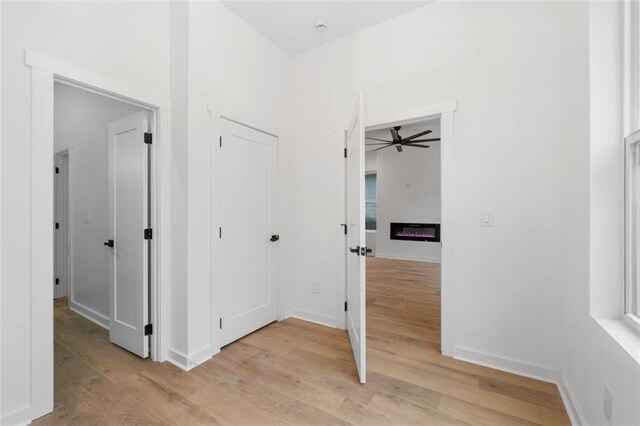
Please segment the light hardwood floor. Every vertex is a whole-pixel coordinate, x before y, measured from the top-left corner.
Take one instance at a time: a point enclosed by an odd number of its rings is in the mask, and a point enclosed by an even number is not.
[[[368,258],[368,383],[362,386],[358,382],[347,336],[345,332],[294,319],[272,324],[226,347],[216,357],[187,373],[167,363],[159,364],[139,358],[109,343],[107,331],[68,310],[65,300],[55,303],[55,412],[38,420],[38,424],[81,424],[85,425],[148,424],[192,425],[201,424],[269,425],[274,424],[310,425],[361,424],[425,425],[430,424],[569,424],[557,388],[550,384],[442,357],[439,352],[439,327],[440,315],[439,264]]]

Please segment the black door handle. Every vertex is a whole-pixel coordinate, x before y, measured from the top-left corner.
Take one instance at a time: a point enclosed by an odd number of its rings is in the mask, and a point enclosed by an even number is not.
[[[104,241],[104,245],[112,248],[114,247],[114,240],[109,240],[105,242]]]
[[[349,248],[349,250],[351,253],[355,253],[359,255],[360,251],[360,246],[355,247],[357,248]]]
[[[270,239],[271,242],[274,242],[279,240],[279,235],[272,235]]]
[[[367,247],[366,248],[366,253],[372,253],[372,249]]]

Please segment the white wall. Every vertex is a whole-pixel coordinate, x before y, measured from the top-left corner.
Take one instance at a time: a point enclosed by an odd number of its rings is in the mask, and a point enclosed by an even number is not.
[[[183,201],[175,203],[176,215],[187,229],[176,228],[176,232],[184,232],[180,238],[187,246],[178,259],[181,271],[176,271],[173,293],[183,306],[174,305],[174,325],[174,331],[185,330],[183,335],[173,334],[170,356],[171,361],[185,368],[192,368],[220,350],[218,322],[219,313],[216,283],[212,281],[211,221],[216,219],[211,213],[211,160],[218,142],[220,115],[226,116],[280,136],[282,142],[286,120],[284,107],[289,95],[290,59],[274,45],[219,3],[192,3],[182,9],[177,27],[188,32],[180,35],[188,40],[175,48],[184,49],[188,44],[188,56],[179,58],[184,68],[177,70],[188,75],[188,83],[176,89],[176,94],[186,110],[181,137],[176,143],[185,144],[187,157],[176,157],[176,174],[178,178],[176,194]],[[287,294],[282,290],[279,304],[282,310],[286,306]],[[183,98],[186,89],[187,99]]]
[[[56,152],[70,148],[70,178],[69,182],[71,243],[73,287],[69,288],[69,302],[71,308],[108,328],[109,314],[108,261],[111,252],[102,243],[109,238],[108,215],[108,127],[110,122],[137,112],[139,108],[132,105],[62,84],[56,84],[54,102],[54,148]]]
[[[401,154],[393,147],[374,152],[367,152],[366,171],[377,170],[377,231],[375,235],[376,256],[438,262],[441,258],[441,246],[439,242],[391,240],[390,235],[390,222],[441,223],[441,215],[440,142],[434,142],[429,149],[413,148],[405,148]],[[426,122],[403,126],[399,134],[406,137],[429,128],[433,132],[423,138],[436,138],[440,136],[439,119]],[[388,130],[367,132],[367,136],[388,140],[390,135]],[[370,163],[375,156],[375,164]]]
[[[604,387],[608,387],[613,395],[613,425],[640,425],[640,338],[618,319],[622,308],[622,289],[624,277],[624,219],[623,83],[622,79],[624,18],[622,2],[594,2],[589,5],[590,31],[590,99],[584,94],[581,109],[590,108],[590,128],[575,127],[575,135],[580,138],[567,140],[565,157],[568,165],[566,176],[568,183],[565,195],[566,236],[565,249],[566,274],[564,289],[562,364],[562,373],[583,424],[603,425],[608,424],[603,411]],[[581,142],[590,139],[590,144]]]
[[[341,249],[339,181],[344,164],[334,153],[343,144],[342,135],[359,89],[367,91],[367,113],[372,116],[391,111],[456,100],[459,108],[454,117],[455,209],[454,251],[455,285],[455,344],[457,353],[488,354],[534,370],[549,371],[559,369],[561,302],[563,279],[563,226],[558,217],[563,209],[564,140],[573,137],[566,123],[575,121],[587,127],[589,118],[580,114],[583,98],[559,94],[587,93],[587,5],[575,3],[436,3],[362,31],[294,58],[294,126],[285,151],[285,163],[306,165],[287,169],[287,190],[291,201],[282,218],[286,233],[297,235],[299,251],[281,266],[295,296],[293,308],[336,323],[344,276],[334,256]],[[480,228],[479,215],[482,210],[494,211],[496,227]],[[321,298],[311,295],[309,282],[321,282]],[[391,60],[379,51],[392,52],[394,58],[412,58],[410,68],[401,60]],[[314,217],[312,228],[300,218]]]
[[[169,3],[70,3],[2,2],[2,103],[12,105],[2,111],[2,253],[2,354],[2,422],[10,425],[42,415],[47,408],[42,405],[32,405],[32,395],[42,395],[47,389],[31,389],[30,359],[37,356],[32,349],[30,314],[31,291],[30,272],[30,212],[31,194],[29,184],[31,173],[30,130],[31,126],[30,69],[24,65],[26,48],[100,75],[116,87],[125,87],[148,98],[169,99]],[[42,321],[52,325],[52,318],[42,318]],[[52,289],[51,283],[45,283],[46,288]]]

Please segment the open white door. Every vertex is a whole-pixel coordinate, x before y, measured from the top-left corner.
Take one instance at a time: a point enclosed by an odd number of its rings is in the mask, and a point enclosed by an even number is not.
[[[149,356],[149,337],[145,331],[149,316],[149,262],[150,236],[149,222],[149,145],[145,143],[145,134],[148,130],[147,113],[142,111],[109,124],[109,229],[110,239],[104,243],[112,252],[109,268],[110,298],[110,341],[143,358]]]
[[[62,298],[67,297],[68,293],[69,273],[69,229],[68,225],[69,189],[68,185],[69,171],[69,154],[67,150],[56,154],[55,159],[54,198],[55,230],[55,234],[54,267],[55,271],[54,288],[54,298]]]
[[[216,278],[222,294],[220,326],[222,347],[272,322],[277,320],[277,250],[278,244],[276,207],[277,203],[277,137],[228,120],[221,119],[221,137],[214,166],[215,178],[214,184],[217,195],[217,217],[215,253]]]
[[[346,133],[347,157],[347,177],[346,182],[347,188],[347,216],[346,221],[348,228],[347,235],[348,249],[346,265],[347,269],[347,307],[346,320],[348,332],[361,383],[366,383],[366,255],[365,208],[365,167],[364,94],[361,93],[358,100]]]

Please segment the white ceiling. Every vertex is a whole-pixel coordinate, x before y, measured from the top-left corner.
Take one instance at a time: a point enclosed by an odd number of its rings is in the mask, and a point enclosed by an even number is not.
[[[333,40],[425,5],[430,0],[398,1],[276,1],[251,1],[227,0],[222,2],[225,6],[292,57],[293,56]],[[325,20],[329,27],[323,32],[316,31],[314,25],[317,20]]]

